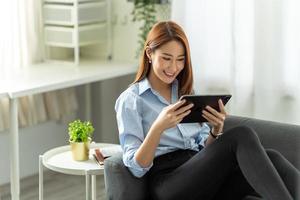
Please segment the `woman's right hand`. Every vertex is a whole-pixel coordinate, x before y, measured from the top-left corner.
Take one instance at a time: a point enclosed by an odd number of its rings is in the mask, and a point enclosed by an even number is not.
[[[182,121],[183,118],[188,115],[191,111],[190,109],[194,106],[193,105],[192,103],[184,106],[185,100],[182,100],[175,103],[165,107],[161,112],[157,118],[154,122],[152,126],[153,126],[158,129],[161,133],[165,130],[167,129],[175,126]]]

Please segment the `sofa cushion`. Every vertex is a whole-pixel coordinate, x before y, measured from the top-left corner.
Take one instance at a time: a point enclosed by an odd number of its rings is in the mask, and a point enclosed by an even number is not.
[[[106,192],[108,199],[119,200],[140,200],[147,199],[148,196],[147,191],[148,191],[147,186],[147,176],[143,176],[142,178],[137,178],[132,175],[128,169],[124,166],[122,158],[122,153],[119,153],[109,158],[105,159],[104,170],[105,185],[110,187],[106,187]]]

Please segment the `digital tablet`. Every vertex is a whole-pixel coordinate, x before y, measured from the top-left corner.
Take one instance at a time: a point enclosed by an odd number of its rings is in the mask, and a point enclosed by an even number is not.
[[[231,97],[231,95],[184,95],[180,97],[180,100],[185,99],[186,101],[185,105],[190,104],[188,103],[193,103],[194,105],[191,109],[191,113],[185,117],[183,119],[180,123],[193,123],[198,122],[202,123],[203,122],[207,122],[207,120],[206,119],[202,117],[202,110],[204,110],[207,105],[211,106],[211,107],[220,112],[218,101],[220,98],[225,106]]]

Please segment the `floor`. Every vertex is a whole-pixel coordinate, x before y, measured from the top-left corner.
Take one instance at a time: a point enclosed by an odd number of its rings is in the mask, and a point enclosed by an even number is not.
[[[85,200],[85,176],[79,176],[67,175],[50,171],[44,171],[44,200]],[[20,200],[39,200],[39,195],[38,191],[39,187],[38,178],[38,174],[25,178],[21,180],[21,191]],[[97,200],[104,200],[105,196],[104,181],[103,176],[99,175],[101,176],[97,176]],[[11,200],[10,193],[10,184],[0,186],[0,200]]]

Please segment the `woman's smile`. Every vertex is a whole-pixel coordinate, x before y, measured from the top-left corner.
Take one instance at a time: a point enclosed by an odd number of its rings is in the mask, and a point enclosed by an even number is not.
[[[172,72],[168,72],[164,70],[165,71],[163,71],[165,75],[169,78],[175,78],[176,73]]]

